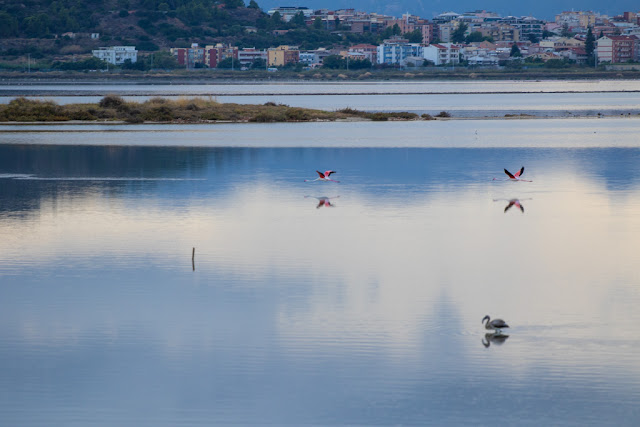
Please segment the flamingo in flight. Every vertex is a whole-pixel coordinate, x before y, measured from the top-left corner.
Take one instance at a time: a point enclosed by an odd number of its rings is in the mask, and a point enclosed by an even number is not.
[[[332,170],[328,170],[323,173],[319,171],[316,171],[319,176],[319,177],[313,180],[305,180],[305,182],[320,181],[325,181],[325,182],[329,181],[336,182],[341,182],[330,178],[331,173],[336,173],[338,172]]]
[[[507,169],[504,169],[504,171],[509,178],[511,180],[515,180],[519,181],[520,180],[524,181],[531,182],[531,181],[521,179],[520,177],[524,172],[524,165],[519,171],[514,174],[510,173]]]

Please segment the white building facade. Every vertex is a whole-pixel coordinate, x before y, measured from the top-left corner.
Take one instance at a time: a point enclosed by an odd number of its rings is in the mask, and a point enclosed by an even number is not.
[[[460,63],[460,50],[459,46],[449,43],[442,43],[440,44],[432,44],[423,48],[423,58],[432,62],[436,65],[456,65]]]
[[[377,64],[399,65],[403,64],[406,59],[410,57],[418,57],[422,56],[422,46],[417,43],[408,43],[408,40],[404,39],[392,39],[388,40],[385,40],[382,44],[377,47]]]
[[[137,51],[135,46],[114,46],[112,47],[101,47],[97,50],[92,50],[93,56],[97,58],[112,64],[117,65],[123,64],[127,60],[131,60],[132,64],[137,62]]]

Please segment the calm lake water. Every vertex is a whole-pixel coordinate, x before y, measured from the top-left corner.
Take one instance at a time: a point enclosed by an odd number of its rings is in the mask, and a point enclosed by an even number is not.
[[[345,123],[249,124],[213,126],[0,126],[0,417],[3,425],[335,425],[638,425],[640,421],[640,179],[635,171],[640,161],[640,119],[557,119],[553,120]],[[502,337],[487,336],[480,319],[487,314],[505,319],[511,326]],[[340,183],[303,182],[331,168]],[[514,172],[524,165],[526,182],[506,182],[503,167]]]

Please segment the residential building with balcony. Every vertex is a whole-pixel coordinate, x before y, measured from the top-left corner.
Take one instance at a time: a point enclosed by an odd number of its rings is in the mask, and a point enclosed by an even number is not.
[[[377,47],[377,64],[401,65],[407,57],[417,57],[422,56],[422,48],[421,44],[415,43],[409,43],[408,40],[399,37],[395,37],[390,39],[384,40],[382,44]]]
[[[196,64],[205,64],[205,48],[199,47],[198,43],[192,43],[191,48],[171,48],[170,51],[174,56],[179,64],[188,68],[195,68]]]
[[[303,13],[305,20],[313,15],[313,10],[306,7],[290,7],[287,6],[283,7],[276,7],[271,9],[267,12],[270,17],[277,11],[281,16],[285,22],[288,22],[299,13]]]
[[[460,63],[460,46],[450,43],[441,43],[439,44],[433,44],[423,47],[422,52],[422,56],[423,58],[432,62],[436,65],[456,65]]]
[[[286,65],[290,63],[294,63],[299,62],[300,52],[297,47],[282,45],[275,48],[269,48],[267,52],[268,56],[268,65],[274,67],[282,66]]]
[[[365,44],[357,44],[359,45],[354,45],[350,47],[349,52],[356,52],[364,54],[365,59],[369,59],[372,64],[377,63],[377,46],[373,45]]]
[[[205,50],[204,62],[207,67],[212,68],[216,68],[218,64],[228,58],[233,58],[238,59],[238,47],[219,43],[214,46],[212,45],[206,45]]]
[[[267,59],[267,50],[258,50],[255,48],[245,48],[238,51],[237,54],[237,58],[240,63],[243,67],[247,67],[254,63],[258,59],[263,59],[266,63]]]
[[[135,46],[114,46],[112,47],[101,47],[96,50],[92,50],[92,55],[97,58],[112,64],[117,65],[123,64],[126,60],[130,60],[133,64],[137,62],[137,51]]]
[[[596,40],[596,53],[598,62],[620,63],[639,60],[640,40],[637,36],[605,36]]]
[[[519,38],[512,41],[530,40],[532,39],[541,40],[545,25],[544,21],[531,17],[516,17],[510,16],[502,19],[498,22],[509,25],[519,30]]]

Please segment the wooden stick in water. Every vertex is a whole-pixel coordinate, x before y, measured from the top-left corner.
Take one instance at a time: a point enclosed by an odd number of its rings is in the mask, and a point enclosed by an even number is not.
[[[192,252],[192,270],[195,271],[195,264],[194,260],[195,256],[195,247],[193,247]]]

